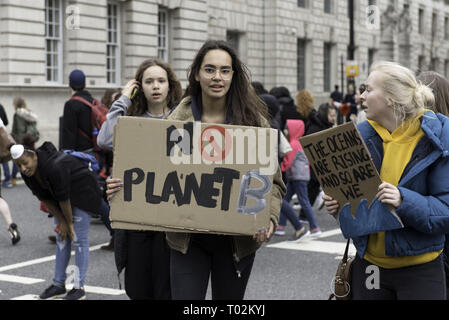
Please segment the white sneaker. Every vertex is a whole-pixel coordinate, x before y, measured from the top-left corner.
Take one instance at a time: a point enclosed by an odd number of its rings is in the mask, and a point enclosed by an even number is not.
[[[286,232],[284,228],[280,228],[278,227],[274,233],[275,235],[282,236],[286,234]]]
[[[322,234],[322,231],[318,228],[314,228],[316,229],[310,230],[310,237],[316,237]]]

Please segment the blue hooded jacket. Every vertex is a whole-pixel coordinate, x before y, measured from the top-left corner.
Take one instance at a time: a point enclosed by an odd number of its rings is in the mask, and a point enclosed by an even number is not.
[[[355,218],[351,215],[349,205],[345,205],[341,210],[338,217],[343,234],[347,238],[351,237],[360,257],[364,256],[367,247],[369,235],[380,231],[386,231],[385,236],[386,255],[395,257],[400,256],[411,256],[444,249],[445,234],[449,232],[449,118],[443,115],[426,112],[421,119],[421,128],[425,134],[416,147],[409,162],[406,167],[397,186],[402,196],[402,204],[396,209],[396,213],[402,221],[403,225],[392,215],[385,205],[376,199],[368,210],[365,200],[358,206]],[[358,127],[370,153],[376,167],[379,172],[382,165],[383,153],[383,141],[368,121],[363,121]]]

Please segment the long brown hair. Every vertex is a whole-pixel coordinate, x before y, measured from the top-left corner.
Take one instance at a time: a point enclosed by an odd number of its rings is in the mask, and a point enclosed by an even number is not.
[[[420,81],[425,85],[429,86],[432,90],[434,95],[435,101],[433,105],[430,105],[431,102],[426,102],[426,106],[436,112],[449,116],[449,81],[444,77],[438,73],[433,71],[427,71],[421,73],[416,79]]]
[[[167,107],[171,109],[179,104],[182,94],[182,88],[180,83],[177,77],[172,69],[170,65],[157,59],[147,59],[141,63],[137,70],[135,75],[135,79],[140,83],[142,83],[143,77],[144,72],[150,67],[155,66],[159,66],[167,72],[167,76],[169,84],[169,91],[167,97]],[[147,110],[147,101],[145,96],[141,88],[133,99],[133,103],[129,108],[127,114],[129,116],[140,116],[144,114]]]
[[[232,57],[232,68],[234,72],[231,85],[226,97],[226,108],[230,115],[232,124],[237,125],[258,126],[262,126],[261,116],[267,120],[268,116],[267,108],[265,104],[257,95],[251,85],[249,71],[245,65],[241,62],[236,53],[227,42],[214,40],[207,40],[199,50],[190,67],[188,74],[188,79],[189,83],[184,95],[184,97],[191,96],[197,96],[201,94],[201,89],[200,82],[196,81],[195,77],[200,71],[201,65],[206,54],[211,50],[219,49],[227,52]]]

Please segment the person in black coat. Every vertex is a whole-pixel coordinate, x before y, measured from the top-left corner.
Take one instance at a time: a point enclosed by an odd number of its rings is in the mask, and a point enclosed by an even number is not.
[[[11,150],[11,156],[21,172],[25,183],[35,196],[44,203],[54,217],[55,229],[57,239],[55,269],[53,283],[40,295],[40,299],[54,299],[65,295],[64,300],[78,300],[85,299],[84,283],[87,272],[89,260],[89,250],[88,231],[90,223],[90,215],[101,210],[110,210],[102,197],[97,180],[94,174],[82,160],[63,152],[58,152],[51,142],[46,142],[36,150],[27,149],[22,145],[12,145]],[[65,286],[66,278],[66,271],[71,255],[71,241],[75,247],[75,254],[74,287],[67,295]]]
[[[343,99],[343,95],[342,94],[339,90],[339,86],[337,85],[334,86],[335,90],[331,93],[330,97],[334,102],[338,102],[341,103]]]
[[[262,84],[263,83],[257,82],[251,82],[252,85],[257,95],[264,101],[267,106],[270,119],[269,120],[271,127],[279,130],[281,126],[281,118],[279,102],[277,100],[273,95],[269,94]]]
[[[356,117],[357,115],[357,104],[355,98],[355,91],[354,86],[355,85],[351,84],[348,87],[348,92],[345,96],[344,101],[343,99],[343,104],[345,104],[349,107],[349,111],[347,115],[346,116],[346,122],[348,122],[352,120],[350,115],[355,115],[351,117]]]
[[[270,92],[271,95],[275,96],[278,101],[280,105],[281,113],[281,130],[283,131],[286,125],[286,119],[297,119],[301,120],[306,121],[299,113],[293,99],[290,94],[289,90],[285,87],[274,87]]]
[[[328,103],[325,103],[320,105],[318,112],[313,109],[309,118],[310,122],[306,132],[306,136],[307,135],[319,132],[333,127],[336,121],[337,111],[335,107]],[[313,205],[316,199],[320,192],[320,185],[317,179],[312,170],[310,180],[308,186],[308,192],[310,203]]]
[[[64,106],[64,111],[62,119],[62,124],[60,140],[60,149],[67,149],[79,151],[87,151],[93,148],[93,144],[91,138],[91,132],[92,128],[91,119],[91,110],[89,106],[80,101],[69,99]],[[72,97],[82,97],[90,103],[94,100],[91,95],[85,88],[85,74],[80,70],[77,69],[72,71],[69,77],[69,84],[72,90]]]

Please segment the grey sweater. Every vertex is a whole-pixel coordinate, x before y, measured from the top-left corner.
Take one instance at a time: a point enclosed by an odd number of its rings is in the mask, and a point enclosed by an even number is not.
[[[132,101],[126,96],[122,95],[120,98],[113,103],[107,115],[107,120],[103,123],[98,135],[97,139],[97,143],[102,149],[112,150],[113,146],[113,140],[114,128],[118,121],[118,117],[126,115],[128,108],[132,105]],[[161,119],[166,115],[157,116],[153,116],[147,112],[140,117],[145,117]]]

